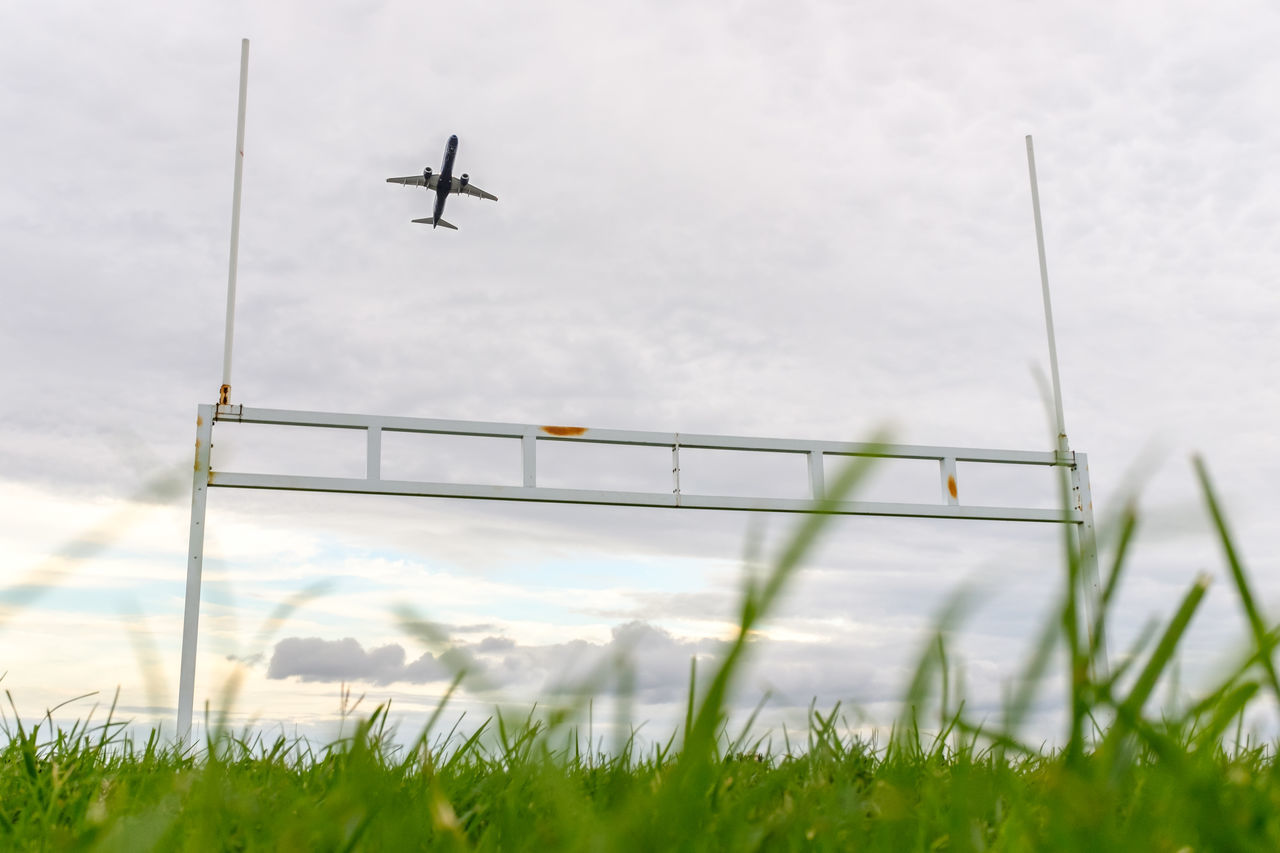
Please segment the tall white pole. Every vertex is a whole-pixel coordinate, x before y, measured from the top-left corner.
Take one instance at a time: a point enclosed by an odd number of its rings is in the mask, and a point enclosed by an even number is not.
[[[210,463],[210,454],[215,407],[203,403],[198,409],[191,516],[180,669],[176,736],[180,743],[188,742],[192,724],[196,657],[202,577],[205,522]]]
[[[1091,492],[1088,477],[1087,464],[1084,454],[1071,454],[1066,432],[1047,268],[1046,256],[1032,138],[1027,134],[1026,141],[1028,162],[1051,371],[1057,430],[1057,450],[1060,461],[1070,464],[1070,480],[1075,507],[1082,512],[1082,522],[1077,529],[1077,541],[1084,588],[1088,630],[1100,647],[1095,677],[1106,678],[1109,666],[1105,635],[1094,638],[1091,633],[1101,606],[1101,590]]]
[[[236,148],[235,157],[231,232],[222,381],[219,396],[219,405],[229,405],[233,340],[239,230],[246,110],[249,39],[242,39]]]
[[[1060,454],[1069,454],[1069,445],[1066,432],[1057,356],[1055,335],[1049,287],[1046,256],[1032,139],[1031,135],[1026,135],[1026,141],[1035,227],[1037,241],[1044,310],[1047,333],[1057,430],[1057,448]]]

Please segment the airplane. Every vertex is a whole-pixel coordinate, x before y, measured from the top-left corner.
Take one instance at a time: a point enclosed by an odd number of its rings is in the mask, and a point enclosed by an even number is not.
[[[453,167],[458,145],[458,135],[451,135],[446,146],[443,165],[439,174],[435,175],[430,167],[425,167],[421,175],[388,178],[387,182],[410,186],[421,186],[436,193],[436,199],[432,217],[411,220],[415,223],[431,224],[433,229],[440,225],[456,231],[457,227],[441,218],[446,200],[450,193],[465,194],[496,201],[497,197],[471,184],[469,174],[463,173],[457,180],[453,176]]]

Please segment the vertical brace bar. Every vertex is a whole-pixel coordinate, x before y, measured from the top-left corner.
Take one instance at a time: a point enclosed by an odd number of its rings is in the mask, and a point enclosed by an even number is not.
[[[808,455],[808,468],[812,498],[817,502],[826,498],[823,456],[822,451],[810,451]]]
[[[944,500],[948,505],[958,505],[958,486],[956,460],[954,457],[945,457],[940,460],[941,489]]]
[[[381,451],[381,436],[382,430],[380,426],[368,426],[367,431],[367,460],[366,479],[376,481],[381,479],[380,469]]]
[[[1100,672],[1094,673],[1096,678],[1108,678],[1109,666],[1104,626],[1100,626],[1098,638],[1092,637],[1092,631],[1102,607],[1096,533],[1093,511],[1093,506],[1086,454],[1075,452],[1075,463],[1070,470],[1072,491],[1076,506],[1083,516],[1077,528],[1077,539],[1081,563],[1081,575],[1091,640],[1097,641],[1099,652]]]
[[[677,432],[672,448],[672,461],[673,493],[675,496],[675,501],[677,508],[680,504],[681,487],[680,482],[679,435]]]
[[[522,436],[523,487],[531,488],[536,487],[536,434],[529,432]]]
[[[197,427],[186,585],[180,672],[176,738],[180,744],[189,738],[192,722],[196,655],[198,631],[207,494],[210,469],[210,457],[214,409],[211,404],[198,406]]]

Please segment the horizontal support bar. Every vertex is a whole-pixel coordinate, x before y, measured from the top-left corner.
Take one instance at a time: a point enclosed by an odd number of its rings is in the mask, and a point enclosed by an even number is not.
[[[492,485],[461,484],[219,472],[210,472],[209,485],[215,487],[372,494],[605,505],[783,512],[814,512],[820,504],[810,499],[715,496],[694,495],[684,492],[678,494]],[[1066,523],[1082,523],[1083,513],[1077,509],[1068,511],[1045,509],[846,501],[825,506],[825,511],[841,515],[854,515]],[[685,442],[681,433],[681,448]]]
[[[831,455],[907,459],[944,460],[1068,467],[1074,464],[1073,456],[1062,458],[1054,451],[1026,451],[852,442],[820,441],[699,434],[658,432],[457,420],[380,416],[252,408],[240,406],[219,406],[215,420],[224,422],[346,429],[380,429],[384,432],[402,432],[520,439],[531,434],[538,440],[573,441],[601,444],[671,447],[678,443],[681,448],[792,453],[817,453]]]

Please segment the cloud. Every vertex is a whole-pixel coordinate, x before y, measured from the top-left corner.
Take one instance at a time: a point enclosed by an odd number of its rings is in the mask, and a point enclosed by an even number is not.
[[[366,681],[381,685],[397,682],[426,683],[442,680],[448,677],[448,673],[432,654],[427,652],[406,665],[406,652],[400,644],[389,644],[366,651],[357,640],[349,637],[333,641],[315,637],[294,637],[278,641],[272,654],[267,673],[269,679],[299,678],[303,681]]]
[[[648,622],[634,621],[614,627],[607,642],[577,640],[548,644],[525,644],[506,637],[488,636],[474,643],[458,643],[453,648],[466,658],[487,687],[513,699],[533,701],[571,694],[603,694],[622,687],[643,705],[682,703],[687,694],[692,660],[697,659],[700,684],[715,670],[725,643],[714,638],[681,638]],[[784,704],[802,707],[817,696],[834,701],[882,702],[896,697],[905,671],[867,654],[852,662],[848,648],[838,643],[770,641],[756,643],[738,682],[744,707],[753,705],[765,691],[783,697]],[[407,665],[404,647],[394,643],[366,650],[352,637],[335,640],[294,637],[277,642],[266,674],[269,679],[296,677],[308,682],[367,682],[379,685],[398,683],[423,684],[445,680],[450,676],[440,659],[427,652]]]
[[[486,665],[485,674],[497,687],[540,695],[601,691],[614,688],[623,672],[629,673],[631,685],[640,701],[656,703],[674,701],[687,686],[691,658],[705,658],[719,648],[719,642],[709,638],[681,639],[664,629],[645,622],[633,621],[613,628],[608,642],[573,641],[551,644],[492,643],[487,641],[473,647],[478,660]],[[491,643],[487,652],[480,647]]]
[[[636,687],[661,699],[670,698],[672,689],[686,683],[689,658],[707,653],[717,644],[711,640],[684,641],[659,628],[638,621],[615,627],[607,644],[576,640],[558,644],[526,645],[506,637],[488,636],[475,642],[455,644],[454,649],[473,662],[474,668],[490,686],[499,689],[529,688],[540,693],[556,693],[591,686],[596,690],[609,681],[592,678],[625,660],[636,675]],[[310,682],[362,681],[382,685],[399,682],[421,684],[445,680],[451,675],[439,658],[427,652],[407,664],[405,648],[395,642],[366,650],[354,637],[330,640],[317,637],[290,637],[277,642],[267,669],[267,678],[279,680],[294,677]]]

